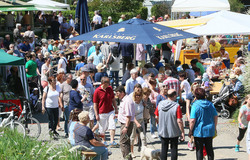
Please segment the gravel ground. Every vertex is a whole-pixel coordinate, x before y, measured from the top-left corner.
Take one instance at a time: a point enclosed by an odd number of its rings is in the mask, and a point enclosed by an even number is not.
[[[234,124],[232,119],[223,119],[219,118],[218,125],[218,136],[213,140],[214,145],[215,159],[218,160],[246,160],[248,156],[246,152],[246,146],[245,137],[242,141],[240,151],[238,153],[234,151],[234,147],[236,143],[236,139],[238,132],[238,128],[236,123],[235,122]],[[34,116],[41,122],[42,129],[42,133],[38,139],[39,140],[48,141],[52,144],[56,143],[60,143],[60,141],[65,140],[67,139],[62,138],[58,139],[60,140],[52,140],[52,142],[49,138],[48,131],[47,117],[46,114],[44,115],[39,114]],[[188,131],[188,129],[185,129],[186,137],[185,142],[179,144],[178,148],[178,159],[181,160],[191,160],[195,159],[195,151],[189,151],[187,147],[187,141],[190,139],[187,137]],[[161,148],[161,144],[159,139],[152,139],[149,132],[149,128],[148,127],[147,133],[147,137],[148,147],[151,148],[155,149],[159,149]],[[111,160],[120,159],[122,159],[122,155],[119,147],[117,148],[109,148],[110,151],[112,151],[112,155],[108,158]],[[120,126],[121,125],[117,124],[118,126],[116,131],[115,140],[118,144],[119,143],[120,131]],[[135,147],[134,151],[135,149],[136,160],[139,160],[140,153],[137,152],[138,147]],[[58,132],[61,136],[65,135],[63,131]],[[65,122],[61,122],[61,127],[63,127],[64,123]],[[107,133],[107,139],[109,139],[109,135]],[[170,157],[170,152],[169,155]]]

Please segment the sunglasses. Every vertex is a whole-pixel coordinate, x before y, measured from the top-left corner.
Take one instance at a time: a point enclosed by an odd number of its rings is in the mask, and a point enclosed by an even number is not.
[[[84,80],[86,79],[79,79],[83,81]]]

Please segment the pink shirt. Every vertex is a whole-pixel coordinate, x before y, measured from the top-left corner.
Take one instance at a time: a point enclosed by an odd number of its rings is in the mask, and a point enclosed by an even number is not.
[[[151,103],[153,103],[156,107],[156,103],[157,97],[159,94],[157,91],[153,90],[150,90],[152,91],[149,97],[151,101]]]
[[[137,44],[136,47],[136,60],[139,61],[145,60],[145,53],[146,55],[145,51],[144,46],[143,44]]]
[[[131,121],[134,121],[135,113],[135,107],[134,103],[132,99],[129,95],[126,95],[126,97],[125,95],[121,101],[119,108],[118,119],[119,122],[125,124],[126,122],[127,117],[130,116],[131,116]]]

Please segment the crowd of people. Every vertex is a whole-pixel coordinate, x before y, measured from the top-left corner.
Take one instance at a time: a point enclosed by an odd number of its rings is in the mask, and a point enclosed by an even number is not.
[[[10,41],[10,34],[0,39],[0,45],[8,54],[25,58],[26,64],[26,74],[29,84],[33,82],[38,85],[30,91],[35,102],[39,97],[38,89],[42,95],[42,112],[48,114],[49,122],[49,134],[51,138],[57,139],[59,135],[58,131],[64,130],[66,138],[69,138],[71,144],[89,148],[97,153],[96,159],[107,159],[110,153],[106,146],[120,146],[124,158],[131,159],[135,157],[134,150],[135,142],[138,141],[138,151],[147,146],[146,132],[149,124],[151,137],[154,139],[161,138],[161,159],[167,159],[168,147],[171,143],[171,159],[178,159],[178,141],[185,141],[184,122],[189,124],[189,136],[188,149],[193,150],[196,146],[196,156],[198,160],[203,159],[205,150],[209,160],[214,159],[213,146],[213,137],[216,136],[216,131],[218,115],[210,97],[211,84],[224,74],[228,74],[228,78],[238,99],[243,99],[243,88],[242,81],[246,62],[240,53],[231,68],[229,54],[221,44],[210,37],[200,37],[196,40],[199,45],[200,60],[194,59],[188,64],[183,64],[178,60],[174,61],[174,55],[176,48],[176,41],[155,45],[151,45],[93,41],[79,41],[65,40],[66,36],[73,37],[77,35],[72,22],[70,35],[64,33],[69,29],[64,27],[64,23],[68,23],[60,11],[59,14],[54,16],[51,26],[52,30],[52,38],[48,40],[45,32],[41,46],[36,46],[35,41],[36,37],[29,24],[23,36],[19,33],[23,25],[17,24],[14,30],[14,41]],[[247,98],[239,115],[240,128],[236,151],[239,151],[239,144],[245,134],[249,115],[249,98]],[[17,80],[18,74],[16,68],[12,67],[9,74],[12,78],[7,81],[10,90],[21,95],[13,86]],[[102,19],[97,10],[93,19],[93,28],[97,29],[102,27]],[[120,124],[120,140],[119,145],[114,139],[116,128]],[[74,69],[69,62],[72,57],[79,57]],[[65,122],[63,129],[60,125],[60,119],[63,113]],[[206,58],[213,59],[207,67],[203,65]],[[108,130],[111,138],[108,144],[105,135]],[[111,16],[105,26],[113,24]],[[72,50],[72,56],[65,55],[67,50]],[[122,15],[119,22],[124,20],[126,16]],[[184,113],[186,118],[182,121]],[[42,16],[37,16],[40,21]]]

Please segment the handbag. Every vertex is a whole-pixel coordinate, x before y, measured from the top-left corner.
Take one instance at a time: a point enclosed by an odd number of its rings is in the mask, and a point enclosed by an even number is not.
[[[235,106],[239,103],[238,102],[237,96],[233,96],[229,98],[229,103],[228,101],[229,106]]]

